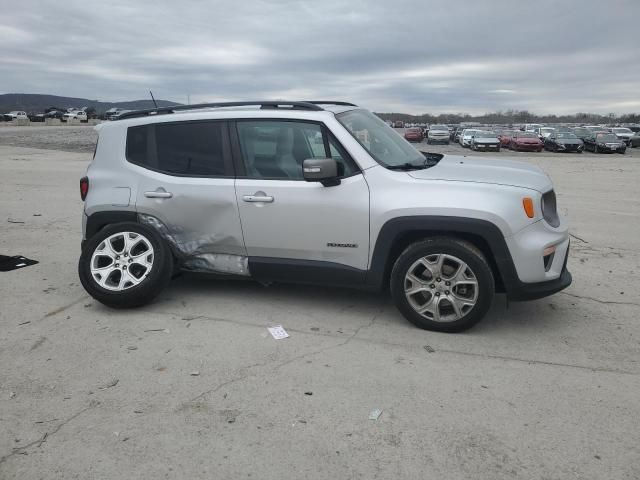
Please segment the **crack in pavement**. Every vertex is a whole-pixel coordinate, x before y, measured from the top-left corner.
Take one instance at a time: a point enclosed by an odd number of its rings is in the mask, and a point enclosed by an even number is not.
[[[640,303],[631,302],[611,301],[603,300],[588,296],[584,296],[570,293],[566,292],[559,292],[560,294],[568,296],[575,298],[594,301],[594,302],[602,304],[624,305],[631,306],[635,306],[640,307]]]
[[[26,453],[26,450],[35,445],[39,447],[46,441],[54,435],[66,425],[82,414],[95,406],[99,405],[98,401],[92,400],[88,406],[75,413],[67,419],[57,425],[53,430],[45,432],[42,437],[23,446],[14,448],[12,452],[4,456],[0,457],[0,465],[13,456]]]
[[[455,354],[484,358],[518,362],[530,364],[537,364],[553,366],[574,368],[599,372],[632,375],[638,375],[638,373],[630,371],[604,368],[596,366],[592,367],[586,365],[572,364],[514,357],[470,352],[437,348],[436,352]],[[372,339],[360,339],[355,337],[364,329],[371,327],[384,311],[383,307],[379,312],[375,314],[369,322],[360,326],[345,340],[330,346],[300,355],[292,358],[275,367],[276,370],[296,360],[346,345],[354,339],[365,343],[381,345],[392,347],[422,349],[420,345],[414,346],[403,343],[397,343]],[[198,319],[202,320],[217,321],[245,326],[263,328],[265,325],[235,320],[218,318],[199,315]],[[287,327],[287,331],[309,335],[336,338],[341,338],[336,335],[302,330],[297,330]],[[194,400],[213,392],[224,386],[249,377],[250,375],[233,379],[198,396]],[[252,368],[258,366],[265,366],[274,362],[271,360],[266,362],[254,364],[244,368]],[[626,305],[639,306],[639,304],[631,303],[600,301],[604,303],[610,303]],[[153,312],[160,315],[179,316],[181,315],[168,312]],[[558,292],[565,295],[580,298],[582,297],[564,292]],[[584,298],[598,302],[598,299],[592,299],[588,296]]]
[[[376,319],[385,309],[380,309],[367,323],[360,326],[347,338],[342,342],[309,352],[295,356],[276,365],[273,369],[276,371],[285,366],[301,359],[324,352],[331,349],[341,347],[346,345],[358,335],[363,328],[368,328],[375,324]],[[222,388],[229,385],[249,378],[256,375],[258,372],[246,372],[245,374],[226,381],[206,391],[199,394],[195,397],[187,402],[193,402],[218,391]],[[239,370],[246,370],[257,367],[265,367],[275,361],[269,360],[265,362],[257,363],[243,367]]]
[[[539,360],[526,359],[508,356],[487,354],[453,350],[441,349],[437,349],[435,353],[439,352],[467,356],[477,357],[501,360],[510,361],[522,362],[522,363],[543,365],[574,368],[596,372],[611,373],[638,376],[640,373],[624,370],[607,368],[603,367],[591,367],[583,365]]]

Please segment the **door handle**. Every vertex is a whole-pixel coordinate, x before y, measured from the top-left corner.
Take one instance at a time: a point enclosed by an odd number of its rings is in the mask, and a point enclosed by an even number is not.
[[[144,192],[144,196],[148,198],[172,198],[172,195],[173,196],[171,192],[161,191],[146,191],[148,192]]]
[[[258,195],[244,195],[242,199],[246,202],[259,203],[259,202],[264,203],[271,203],[274,201],[274,197],[272,196]]]

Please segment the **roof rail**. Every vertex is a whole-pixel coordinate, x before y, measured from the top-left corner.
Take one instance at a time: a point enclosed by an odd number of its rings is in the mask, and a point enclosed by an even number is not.
[[[316,105],[328,105],[347,106],[352,106],[356,107],[357,105],[354,104],[349,102],[339,101],[323,101],[314,100],[310,101],[305,101],[303,102],[308,103]]]
[[[290,102],[286,101],[243,101],[241,102],[228,102],[206,103],[187,105],[179,105],[139,110],[124,113],[118,116],[116,120],[131,118],[142,117],[152,115],[172,113],[177,111],[194,110],[208,108],[218,108],[248,106],[260,106],[261,109],[286,109],[299,110],[322,111],[323,109],[315,103],[309,102],[294,101]]]
[[[260,106],[261,109],[285,109],[298,110],[321,111],[324,109],[319,105],[357,106],[348,102],[334,101],[243,101],[241,102],[228,102],[206,103],[187,105],[179,105],[132,111],[124,113],[116,117],[116,120],[130,118],[143,117],[153,115],[173,113],[177,111],[185,111],[209,108],[218,108],[248,106]]]

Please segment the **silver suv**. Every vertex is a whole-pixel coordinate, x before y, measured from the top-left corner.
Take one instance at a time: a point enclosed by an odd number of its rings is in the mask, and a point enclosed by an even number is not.
[[[115,121],[98,125],[99,139],[93,160],[79,186],[85,202],[79,276],[85,288],[95,299],[111,307],[134,307],[148,303],[159,294],[178,270],[210,273],[225,277],[247,277],[263,282],[290,282],[376,289],[389,288],[399,311],[420,328],[450,332],[464,330],[480,320],[488,312],[495,292],[505,292],[511,300],[535,299],[557,292],[572,283],[566,264],[569,245],[567,226],[558,215],[551,181],[539,168],[523,163],[418,152],[379,117],[346,102],[236,102],[161,108],[123,114]]]

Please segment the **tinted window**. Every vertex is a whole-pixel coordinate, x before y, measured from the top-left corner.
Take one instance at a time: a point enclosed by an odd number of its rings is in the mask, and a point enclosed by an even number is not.
[[[144,126],[130,127],[127,131],[127,136],[126,157],[130,162],[141,165],[148,165],[147,155],[148,137],[147,139],[148,126]]]
[[[127,159],[133,163],[169,174],[200,176],[225,176],[225,168],[222,137],[222,124],[218,122],[185,122],[160,124],[128,128],[127,139]]]
[[[330,152],[326,152],[324,139],[321,126],[313,123],[282,121],[241,121],[237,123],[238,134],[242,156],[248,178],[261,178],[299,180],[303,180],[302,165],[304,160],[312,158],[327,158],[329,155],[338,162],[338,170],[341,176],[352,174],[355,170],[347,155],[334,139],[330,138]]]

